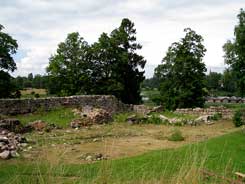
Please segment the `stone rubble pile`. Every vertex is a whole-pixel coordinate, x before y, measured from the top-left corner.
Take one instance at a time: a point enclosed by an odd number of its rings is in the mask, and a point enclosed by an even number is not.
[[[0,159],[8,159],[14,157],[18,157],[19,155],[18,151],[22,150],[27,144],[27,140],[19,134],[15,134],[14,132],[11,132],[5,129],[0,128]]]
[[[89,126],[95,124],[104,124],[109,122],[112,121],[112,114],[107,111],[103,109],[97,108],[93,108],[87,107],[87,108],[82,110],[76,109],[73,110],[74,115],[78,115],[81,117],[78,119],[76,119],[69,123],[72,128],[79,128],[85,126]]]
[[[138,113],[136,114],[149,115],[152,113],[157,112],[163,112],[164,110],[163,106],[150,107],[145,105],[133,105],[133,112]]]
[[[1,120],[0,121],[0,129],[4,129],[9,130],[9,131],[18,133],[22,131],[23,127],[21,123],[18,119],[3,119]]]
[[[162,122],[165,123],[172,125],[190,125],[194,126],[203,124],[210,125],[214,123],[212,120],[214,120],[214,115],[207,115],[199,116],[198,118],[194,119],[176,118],[169,118],[161,114],[156,116],[160,119],[161,119]],[[138,124],[148,122],[147,120],[150,118],[152,118],[152,115],[136,116],[138,115],[135,114],[128,116],[126,120],[129,124]]]

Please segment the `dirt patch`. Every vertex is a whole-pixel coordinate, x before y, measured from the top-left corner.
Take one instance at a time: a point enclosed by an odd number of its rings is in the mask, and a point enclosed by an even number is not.
[[[74,130],[70,129],[66,130],[57,130],[50,133],[38,134],[30,134],[29,138],[37,141],[36,145],[33,145],[33,149],[23,155],[28,160],[38,157],[41,160],[46,160],[52,163],[57,163],[61,162],[68,163],[82,163],[87,162],[79,158],[82,154],[93,153],[101,153],[111,159],[134,156],[139,155],[148,151],[160,149],[175,148],[182,146],[186,144],[193,143],[232,132],[237,130],[233,125],[231,121],[220,121],[212,125],[190,126],[176,127],[164,125],[135,125],[133,126],[122,123],[118,124],[95,126],[88,129]],[[180,130],[185,138],[185,141],[178,142],[168,141],[167,137],[176,129]]]

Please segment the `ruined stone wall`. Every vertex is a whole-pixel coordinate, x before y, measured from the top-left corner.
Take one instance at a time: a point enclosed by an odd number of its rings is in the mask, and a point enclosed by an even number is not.
[[[197,108],[191,109],[192,108],[182,109],[176,109],[176,113],[188,114],[199,115],[197,116],[206,115],[213,115],[217,113],[221,113],[223,118],[226,119],[232,119],[234,112],[233,110],[225,108],[225,107],[220,106],[220,107],[201,108]]]
[[[132,110],[132,106],[124,104],[117,99],[117,98],[113,96],[93,95],[83,95],[81,96],[59,97],[40,98],[36,99],[0,99],[0,114],[22,114],[34,112],[38,110],[39,109],[48,110],[59,107],[81,107],[90,106],[99,108],[103,108],[113,113],[118,112]]]

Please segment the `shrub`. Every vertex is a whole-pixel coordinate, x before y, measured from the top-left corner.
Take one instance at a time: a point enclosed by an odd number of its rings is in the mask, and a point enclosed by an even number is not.
[[[37,93],[35,93],[34,97],[37,98],[39,98],[41,96]]]
[[[239,109],[241,110],[237,110],[234,115],[233,118],[233,122],[236,127],[241,127],[239,126],[245,125],[245,109]]]
[[[210,120],[218,121],[219,120],[222,118],[222,114],[220,113],[216,113],[212,116],[211,116]]]
[[[168,138],[169,141],[183,141],[184,139],[183,135],[182,135],[181,131],[177,130],[174,130],[174,131]]]
[[[162,121],[163,120],[159,117],[155,115],[154,115],[150,116],[150,117],[146,119],[146,123],[153,124],[162,124],[166,122]]]

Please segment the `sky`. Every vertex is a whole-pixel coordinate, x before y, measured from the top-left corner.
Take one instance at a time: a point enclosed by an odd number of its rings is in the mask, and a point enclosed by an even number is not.
[[[9,34],[18,41],[19,46],[18,53],[14,56],[18,69],[11,75],[16,76],[20,75],[25,76],[30,73],[37,74],[44,74],[49,62],[49,57],[56,52],[57,46],[60,42],[64,41],[68,33],[77,32],[90,44],[95,43],[103,32],[108,33],[119,26],[123,18],[128,18],[135,23],[135,27],[137,31],[137,41],[143,45],[142,50],[138,52],[144,56],[147,61],[145,68],[145,74],[147,78],[151,77],[154,72],[154,68],[159,64],[165,55],[168,48],[172,43],[180,40],[184,35],[183,29],[189,27],[204,37],[204,44],[207,50],[204,60],[208,70],[220,72],[225,68],[222,47],[227,40],[234,37],[234,28],[237,23],[237,15],[240,9],[245,7],[245,0],[141,0],[40,0],[0,0],[0,22],[5,28],[3,31]]]

